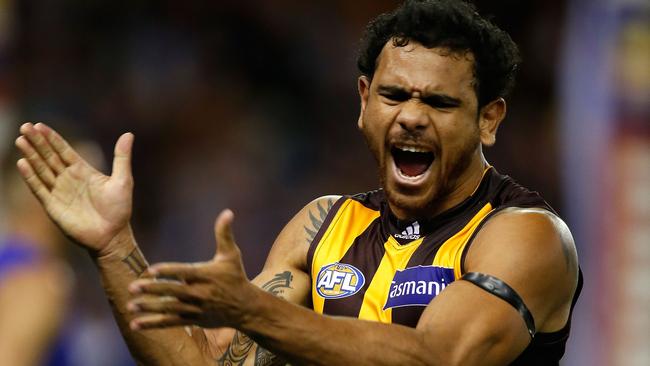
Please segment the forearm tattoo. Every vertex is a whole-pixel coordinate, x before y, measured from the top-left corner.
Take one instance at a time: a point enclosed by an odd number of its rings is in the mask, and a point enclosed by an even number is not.
[[[136,246],[125,258],[121,259],[138,278],[147,268],[147,264],[145,259],[140,250]]]
[[[219,365],[229,366],[234,365],[243,365],[250,351],[254,344],[254,341],[244,334],[238,331],[237,331],[234,336],[226,352],[219,361]]]
[[[305,226],[304,225],[304,229],[307,235],[307,243],[310,245],[321,227],[326,218],[328,213],[332,207],[335,202],[335,199],[329,199],[323,204],[320,202],[317,203],[317,210],[309,210],[309,218],[311,222],[311,227]]]
[[[229,366],[239,366],[243,365],[255,342],[245,334],[237,331],[231,343],[225,353],[218,361],[218,365]],[[264,284],[261,288],[267,291],[278,297],[284,298],[283,296],[285,289],[290,289],[293,276],[289,270],[281,273],[277,273],[272,279]],[[279,359],[276,355],[257,345],[254,364],[256,366],[268,366],[285,364],[285,362]]]

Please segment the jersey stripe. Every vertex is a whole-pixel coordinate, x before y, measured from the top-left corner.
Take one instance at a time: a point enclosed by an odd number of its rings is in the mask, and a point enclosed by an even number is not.
[[[462,275],[461,265],[461,261],[463,250],[475,230],[481,222],[492,210],[492,205],[489,203],[483,206],[461,230],[444,242],[442,246],[438,250],[435,256],[432,264],[435,266],[454,269],[454,275],[455,279],[459,279]]]
[[[392,308],[383,310],[384,305],[387,300],[390,289],[390,285],[397,270],[403,270],[406,266],[415,250],[419,247],[423,240],[422,238],[411,242],[405,245],[400,245],[391,235],[384,244],[385,253],[373,278],[365,294],[358,318],[361,319],[379,321],[385,323],[392,323]]]
[[[351,199],[347,199],[336,213],[331,224],[327,229],[323,235],[315,250],[311,268],[312,276],[312,295],[314,311],[323,314],[324,299],[317,294],[317,287],[318,273],[323,266],[337,262],[341,259],[352,245],[357,237],[379,216],[379,212],[366,207],[359,202]]]
[[[344,256],[340,259],[340,263],[351,264],[355,266],[364,276],[366,280],[364,286],[354,295],[343,298],[326,300],[323,309],[323,314],[337,314],[341,316],[357,317],[363,302],[364,296],[378,268],[378,265],[385,254],[385,250],[382,244],[384,239],[377,239],[382,237],[380,219],[377,218],[355,239],[353,244],[348,250]],[[369,243],[376,243],[370,246]]]

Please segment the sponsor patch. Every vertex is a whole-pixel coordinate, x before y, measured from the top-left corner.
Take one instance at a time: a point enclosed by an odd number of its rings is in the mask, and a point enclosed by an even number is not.
[[[321,268],[318,274],[316,284],[317,293],[322,297],[326,299],[334,299],[347,297],[355,294],[362,288],[365,282],[365,277],[358,269],[351,265],[338,262],[326,265]]]
[[[395,274],[390,287],[389,295],[383,309],[406,306],[425,306],[447,286],[454,281],[454,273],[453,268],[447,268],[435,266],[417,266],[402,270],[398,270]]]

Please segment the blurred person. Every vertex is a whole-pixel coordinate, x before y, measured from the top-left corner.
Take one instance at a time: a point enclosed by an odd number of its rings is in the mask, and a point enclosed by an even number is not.
[[[63,258],[63,252],[66,244],[63,235],[51,221],[39,203],[30,192],[15,169],[15,156],[10,153],[3,163],[0,178],[2,182],[2,194],[0,198],[0,205],[4,214],[2,235],[0,235],[0,365],[66,365],[69,353],[63,335],[64,321],[70,300],[73,279],[71,271]]]
[[[0,173],[0,212],[3,219],[0,231],[0,365],[41,365],[56,366],[100,364],[101,350],[112,351],[113,360],[106,363],[112,365],[125,364],[122,349],[112,341],[109,327],[103,326],[101,316],[89,317],[87,308],[76,303],[71,291],[78,290],[74,272],[70,267],[66,249],[69,243],[28,189],[15,168],[16,154],[8,154],[2,161]],[[94,165],[103,166],[103,157],[98,145],[84,140],[73,143]],[[76,322],[77,317],[83,317],[84,325]],[[97,344],[83,344],[90,341]]]
[[[408,1],[393,12],[381,15],[368,24],[358,62],[361,73],[358,82],[361,108],[358,125],[378,163],[381,189],[355,195],[321,197],[306,205],[282,230],[275,242],[262,272],[251,281],[247,279],[231,229],[233,213],[225,209],[214,222],[218,249],[212,260],[196,264],[164,263],[150,267],[137,245],[130,225],[133,185],[131,159],[134,137],[130,132],[121,136],[115,146],[112,174],[107,177],[82,158],[57,132],[44,124],[23,124],[16,144],[25,157],[17,162],[24,179],[60,228],[88,251],[98,267],[116,319],[135,359],[142,364],[182,364],[269,365],[273,364],[468,365],[558,365],[569,334],[571,314],[583,283],[570,230],[539,194],[522,187],[487,163],[481,147],[494,145],[497,129],[507,113],[505,99],[512,87],[519,60],[517,47],[506,33],[479,16],[472,5],[459,1],[434,1]]]

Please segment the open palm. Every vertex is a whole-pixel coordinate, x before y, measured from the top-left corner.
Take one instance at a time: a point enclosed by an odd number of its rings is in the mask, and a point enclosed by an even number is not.
[[[45,125],[26,123],[19,129],[22,135],[15,142],[25,157],[18,161],[19,172],[52,219],[62,230],[65,234],[80,244],[94,251],[102,251],[117,233],[127,227],[131,215],[133,182],[130,164],[133,134],[124,134],[116,142],[112,176],[106,176],[94,168],[75,151],[57,132]]]

